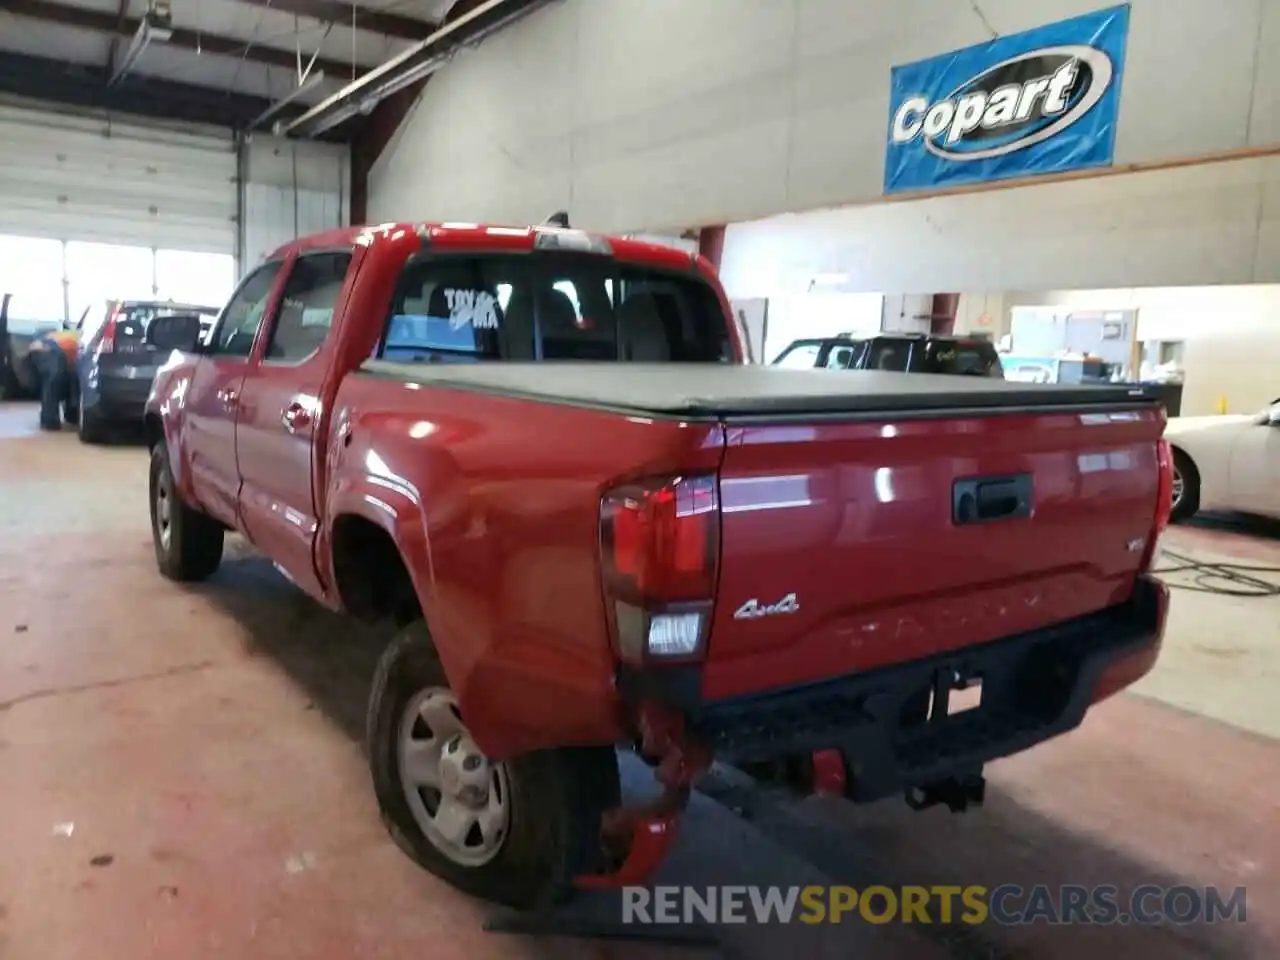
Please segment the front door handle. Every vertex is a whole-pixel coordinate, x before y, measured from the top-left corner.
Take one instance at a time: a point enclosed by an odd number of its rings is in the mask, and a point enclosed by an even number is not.
[[[282,411],[281,418],[282,424],[286,430],[292,433],[308,428],[312,422],[312,415],[301,403],[292,402]]]

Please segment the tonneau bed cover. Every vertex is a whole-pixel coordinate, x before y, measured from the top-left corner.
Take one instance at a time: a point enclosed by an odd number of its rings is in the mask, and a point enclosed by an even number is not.
[[[762,418],[796,415],[873,415],[887,413],[957,414],[968,410],[1010,413],[1059,407],[1124,407],[1158,402],[1155,392],[1132,384],[1070,386],[1014,382],[991,378],[870,371],[841,371],[792,369],[755,365],[515,362],[459,364],[413,364],[369,360],[360,368],[364,373],[449,388],[477,391],[534,400],[614,409],[631,414],[695,419]]]

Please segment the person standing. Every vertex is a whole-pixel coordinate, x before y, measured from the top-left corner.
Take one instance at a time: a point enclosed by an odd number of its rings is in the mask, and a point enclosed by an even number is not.
[[[70,400],[71,379],[75,374],[79,343],[79,337],[76,331],[59,329],[41,334],[33,340],[28,356],[34,367],[39,386],[41,403],[40,422],[41,429],[53,431],[61,430],[63,406]]]

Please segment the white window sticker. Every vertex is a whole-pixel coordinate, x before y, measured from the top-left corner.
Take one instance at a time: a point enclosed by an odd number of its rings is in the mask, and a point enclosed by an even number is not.
[[[486,291],[481,291],[458,289],[447,289],[444,291],[449,307],[451,328],[457,330],[469,324],[474,329],[486,329],[495,330],[499,328],[496,297]]]

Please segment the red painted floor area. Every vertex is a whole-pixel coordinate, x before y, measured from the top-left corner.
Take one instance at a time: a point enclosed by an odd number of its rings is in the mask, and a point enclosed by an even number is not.
[[[145,453],[135,447],[85,448],[71,436],[22,437],[0,418],[0,959],[27,960],[238,957],[253,958],[491,957],[616,958],[695,956],[667,948],[503,937],[480,932],[489,911],[418,870],[390,843],[378,821],[359,744],[365,693],[379,638],[318,609],[243,548],[234,549],[215,580],[195,590],[168,585],[155,574],[145,514]],[[1099,709],[1082,729],[1042,748],[993,766],[987,806],[970,814],[910,813],[896,801],[868,807],[747,792],[745,818],[700,799],[663,882],[892,883],[1248,885],[1248,920],[1243,927],[980,928],[968,931],[858,925],[821,929],[729,930],[732,956],[960,958],[1259,958],[1280,956],[1280,747],[1277,742],[1136,697],[1121,697]]]

